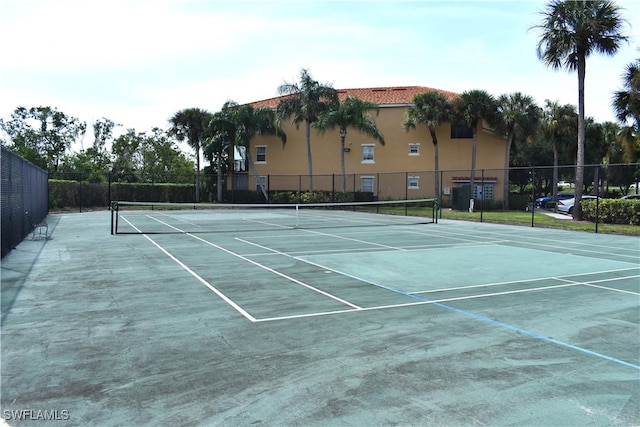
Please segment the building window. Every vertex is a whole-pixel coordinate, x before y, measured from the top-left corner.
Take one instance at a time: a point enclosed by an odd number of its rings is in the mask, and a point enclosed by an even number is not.
[[[409,176],[408,179],[408,188],[411,189],[419,189],[419,176]]]
[[[471,128],[464,124],[457,124],[451,123],[451,139],[473,138],[473,132]]]
[[[265,146],[256,146],[256,163],[266,163],[267,159],[266,155],[267,147]]]
[[[362,177],[361,178],[361,191],[364,192],[369,192],[373,193],[374,191],[374,177],[364,176]]]
[[[476,184],[475,187],[474,198],[478,200],[494,200],[494,184],[488,184],[486,183],[483,185]]]
[[[419,150],[420,144],[418,143],[409,143],[409,156],[419,156]]]
[[[363,144],[362,147],[362,163],[374,163],[374,145],[372,144]]]

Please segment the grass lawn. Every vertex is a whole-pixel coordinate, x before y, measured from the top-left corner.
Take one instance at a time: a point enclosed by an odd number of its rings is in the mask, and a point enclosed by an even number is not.
[[[521,211],[502,211],[476,212],[470,213],[462,211],[455,211],[448,209],[443,209],[441,218],[446,219],[455,219],[471,221],[480,221],[482,216],[482,221],[486,222],[512,224],[527,226],[531,226],[532,222],[532,213]],[[596,229],[596,224],[588,221],[575,221],[569,217],[568,218],[558,219],[540,212],[536,212],[533,218],[533,223],[535,227],[542,227],[594,232]],[[605,224],[598,224],[598,233],[619,234],[640,236],[640,226]]]

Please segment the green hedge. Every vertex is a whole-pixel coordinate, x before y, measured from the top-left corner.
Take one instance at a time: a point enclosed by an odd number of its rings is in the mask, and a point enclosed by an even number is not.
[[[56,209],[86,207],[107,207],[109,203],[108,198],[108,187],[106,184],[94,183],[81,183],[76,181],[56,180],[51,179],[48,181],[49,195],[49,209]]]
[[[189,203],[194,201],[195,188],[194,184],[172,184],[164,183],[160,184],[142,183],[112,183],[111,188],[111,200],[147,202],[182,202]]]
[[[270,197],[273,203],[330,203],[374,201],[375,197],[373,193],[369,192],[357,192],[353,193],[349,192],[335,192],[325,191],[303,192],[302,193],[294,191],[279,191],[277,192],[273,192]]]
[[[596,222],[596,206],[598,210],[598,217],[597,219],[599,223],[632,225],[640,225],[640,200],[636,199],[600,199],[597,204],[595,200],[583,200],[581,203],[583,214],[583,219],[589,221]]]
[[[48,183],[49,189],[49,209],[58,209],[92,207],[109,207],[109,187],[107,183],[91,183],[66,180],[58,180],[50,179]],[[111,183],[111,200],[151,202],[155,201],[164,202],[193,202],[195,189],[193,184],[177,184],[123,183]],[[204,191],[201,196],[206,197]]]

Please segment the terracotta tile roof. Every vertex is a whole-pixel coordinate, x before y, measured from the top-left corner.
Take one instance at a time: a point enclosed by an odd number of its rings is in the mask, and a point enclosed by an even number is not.
[[[451,100],[460,96],[458,93],[420,86],[402,86],[400,87],[387,87],[365,88],[343,89],[336,89],[340,100],[342,100],[350,95],[365,101],[374,102],[380,106],[389,105],[402,105],[411,104],[415,95],[426,92],[432,91],[436,91],[441,93]],[[281,96],[250,103],[253,107],[268,107],[275,108],[279,100],[285,97]]]

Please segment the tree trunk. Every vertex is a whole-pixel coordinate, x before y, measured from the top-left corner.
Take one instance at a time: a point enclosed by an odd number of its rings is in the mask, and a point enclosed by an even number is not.
[[[223,157],[222,153],[219,153],[217,161],[217,199],[218,203],[222,203],[222,170],[222,165]]]
[[[434,148],[434,170],[435,176],[434,183],[435,181],[434,192],[434,197],[439,198],[441,194],[440,187],[439,164],[439,150],[437,136],[434,127],[429,127],[429,130]]]
[[[469,209],[471,213],[473,210],[471,204],[474,199],[475,193],[475,175],[476,163],[477,141],[477,122],[473,127],[472,151],[471,164],[470,183],[471,191],[471,195],[469,203]]]
[[[554,203],[557,205],[558,199],[557,195],[558,171],[559,156],[558,151],[557,145],[554,141],[553,146],[553,166],[552,189],[552,195]]]
[[[342,192],[346,194],[346,181],[345,158],[345,141],[347,132],[346,128],[342,127],[340,128],[341,148],[341,162],[342,184]]]
[[[195,151],[196,151],[196,166],[195,187],[196,185],[195,192],[195,202],[198,203],[200,202],[200,151],[198,146]]]
[[[573,218],[576,220],[582,220],[582,209],[580,203],[582,197],[584,184],[585,138],[585,90],[584,90],[586,66],[586,58],[584,53],[578,53],[578,108],[579,112],[578,117],[578,133],[577,150],[576,169],[575,192],[575,203],[573,211]]]
[[[505,153],[505,163],[504,161],[505,168],[503,176],[503,206],[505,210],[509,210],[509,197],[510,193],[509,188],[509,175],[510,157],[510,153],[511,147],[514,137],[513,131],[507,137]]]
[[[309,176],[309,191],[313,193],[313,173],[312,162],[311,145],[310,134],[311,122],[307,120],[305,126],[305,133],[307,149],[308,170]]]

